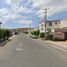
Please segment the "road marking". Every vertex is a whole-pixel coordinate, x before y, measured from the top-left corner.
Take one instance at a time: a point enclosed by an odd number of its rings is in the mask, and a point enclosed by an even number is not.
[[[21,48],[16,48],[17,51],[23,51],[25,49]]]
[[[23,51],[24,49],[23,50],[23,45],[20,43],[16,49],[18,51]]]

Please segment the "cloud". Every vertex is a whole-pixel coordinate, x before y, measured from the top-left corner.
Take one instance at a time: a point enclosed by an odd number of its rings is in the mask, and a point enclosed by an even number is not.
[[[32,0],[32,3],[33,1],[33,7],[31,8],[39,8],[39,10],[35,13],[41,18],[42,18],[44,14],[42,10],[44,8],[50,8],[48,11],[48,16],[52,16],[52,15],[62,11],[65,11],[67,8],[67,0]],[[31,1],[31,0],[28,0],[30,1]]]
[[[26,7],[21,6],[16,12],[19,13],[24,13],[28,11],[29,9]]]
[[[13,12],[17,11],[22,5],[23,0],[6,0],[6,4],[10,6],[9,10],[10,9],[14,11]]]
[[[29,13],[30,11],[29,12],[30,9],[26,7],[25,7],[21,4],[23,4],[22,1],[24,0],[6,0],[6,3],[12,8],[3,7],[5,8],[0,8],[0,20],[2,23],[7,22],[10,20],[10,21],[14,21],[21,18],[23,19],[24,18],[25,19],[29,17],[26,16],[21,15],[21,13],[24,14],[25,13]]]
[[[20,3],[21,3],[22,0],[6,0],[6,3],[11,6],[18,5]]]
[[[23,16],[19,14],[14,14],[12,15],[11,15],[10,19],[14,21],[15,21],[19,19],[27,19],[28,17],[27,16]]]
[[[8,20],[9,10],[6,8],[1,8],[0,11],[0,22],[4,23]]]
[[[8,14],[9,13],[8,9],[4,8],[1,8],[0,11],[0,17]]]
[[[17,22],[15,23],[26,24],[27,25],[32,24],[32,21],[30,20],[20,20]]]
[[[27,19],[30,18],[30,16],[29,17],[26,14],[31,14],[32,13],[34,15],[34,14],[39,17],[42,18],[44,17],[44,11],[42,10],[43,8],[49,8],[49,10],[48,10],[48,16],[52,16],[52,15],[62,11],[65,11],[67,9],[67,0],[28,0],[25,5],[25,3],[23,3],[23,0],[6,0],[5,2],[6,2],[7,5],[10,6],[10,8],[7,8],[7,7],[3,8],[0,9],[0,21],[7,22],[9,20],[15,21],[16,20],[21,18],[22,20],[20,20],[20,22],[17,23],[22,23],[23,24],[23,23],[27,23],[28,24],[28,22],[32,22],[31,20],[29,21],[29,20],[23,20],[23,18]],[[27,7],[27,4],[28,6],[31,6],[30,8],[29,7]],[[30,3],[33,3],[30,5]],[[22,21],[24,22],[22,23]],[[28,21],[28,22],[25,21]],[[36,9],[38,9],[36,10]],[[24,14],[25,14],[25,15]],[[24,16],[23,16],[24,15]]]

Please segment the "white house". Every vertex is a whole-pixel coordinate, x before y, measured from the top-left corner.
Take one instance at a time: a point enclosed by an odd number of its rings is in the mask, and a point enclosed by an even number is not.
[[[60,28],[60,21],[58,20],[49,20],[51,21],[47,21],[47,25],[46,26],[47,30],[51,30],[49,31],[54,32],[54,30]]]
[[[67,28],[67,19],[63,19],[65,20],[53,20],[47,21],[46,26],[46,31],[50,30],[52,32],[56,31],[54,30],[56,29],[60,29]],[[45,21],[41,21],[39,25],[39,28],[40,32],[45,32]]]
[[[63,19],[65,20],[61,20],[60,23],[60,28],[66,28],[67,30],[67,19]]]
[[[43,20],[41,23],[40,21],[39,28],[40,32],[43,32],[44,34],[45,30],[45,22]]]

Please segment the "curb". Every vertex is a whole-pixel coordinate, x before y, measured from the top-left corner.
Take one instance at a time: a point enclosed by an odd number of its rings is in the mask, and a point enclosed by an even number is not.
[[[0,47],[6,46],[4,45],[9,41],[7,40],[5,41],[1,43],[0,42]]]
[[[6,46],[4,45],[6,44],[10,41],[12,41],[10,40],[14,37],[13,36],[11,37],[7,40],[3,41],[5,42],[0,43],[0,47]]]

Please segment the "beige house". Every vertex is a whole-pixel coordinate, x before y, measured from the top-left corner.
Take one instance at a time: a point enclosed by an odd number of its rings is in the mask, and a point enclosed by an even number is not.
[[[65,20],[61,20],[60,23],[60,28],[64,28],[67,29],[67,19],[63,19]]]
[[[52,32],[56,31],[54,30],[56,29],[60,29],[67,28],[67,19],[63,19],[65,20],[53,20],[47,21],[46,27],[46,31],[50,30]],[[39,28],[40,32],[45,32],[45,21],[41,21],[39,25]]]

